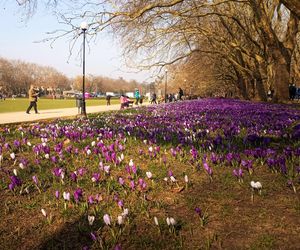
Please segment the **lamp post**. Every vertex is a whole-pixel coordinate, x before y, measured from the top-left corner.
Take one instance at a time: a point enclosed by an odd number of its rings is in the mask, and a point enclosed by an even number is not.
[[[167,103],[167,77],[168,69],[165,69],[165,103]]]
[[[86,31],[88,28],[88,24],[86,22],[82,22],[80,26],[80,28],[83,32],[83,70],[82,93],[82,101],[81,114],[85,117],[87,116],[86,111],[85,94],[85,39]]]

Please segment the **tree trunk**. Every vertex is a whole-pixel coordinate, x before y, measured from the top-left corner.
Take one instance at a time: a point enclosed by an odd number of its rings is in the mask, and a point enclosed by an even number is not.
[[[281,102],[287,100],[289,96],[288,91],[288,85],[290,72],[291,55],[290,51],[293,49],[294,43],[292,42],[296,39],[292,36],[287,39],[286,43],[290,44],[291,48],[286,48],[282,42],[278,38],[275,32],[272,27],[272,23],[267,14],[266,3],[265,1],[257,0],[249,0],[254,13],[255,21],[259,31],[261,37],[266,49],[266,56],[268,59],[268,84],[274,91],[274,101]],[[295,17],[291,16],[289,22],[289,28],[287,31],[288,34],[295,32],[297,23]]]
[[[274,94],[273,99],[276,102],[280,102],[288,100],[289,96],[288,86],[289,82],[290,75],[289,68],[284,57],[281,52],[279,48],[273,48],[269,50],[269,52],[272,57],[269,62],[268,81],[268,85],[274,90]]]
[[[240,74],[238,70],[234,68],[235,74],[236,72],[237,80],[237,87],[239,91],[239,93],[245,100],[249,100],[250,99],[248,94],[247,87],[245,81],[245,80],[241,74]]]
[[[256,84],[257,96],[260,101],[267,101],[267,97],[265,88],[263,84],[263,82],[261,78],[257,78],[259,79],[256,79]]]

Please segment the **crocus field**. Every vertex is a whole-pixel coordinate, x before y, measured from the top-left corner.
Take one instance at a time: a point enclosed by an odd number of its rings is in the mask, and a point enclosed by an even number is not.
[[[2,126],[0,133],[0,249],[300,249],[300,109],[292,106],[222,99],[204,99],[143,107],[92,116],[88,119],[60,120]]]

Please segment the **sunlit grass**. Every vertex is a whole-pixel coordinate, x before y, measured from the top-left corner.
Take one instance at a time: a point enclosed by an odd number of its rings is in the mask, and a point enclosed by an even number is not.
[[[76,107],[76,100],[74,99],[54,99],[56,100],[41,98],[38,101],[37,106],[38,104],[38,110],[55,109],[68,108],[72,108]],[[27,98],[18,98],[14,100],[13,101],[10,97],[4,101],[0,101],[0,113],[11,112],[25,111],[29,105],[29,102]],[[87,106],[91,106],[106,105],[106,101],[104,98],[100,99],[98,98],[94,98],[96,99],[87,99],[86,102]],[[119,99],[111,99],[111,104],[118,104],[120,103]]]

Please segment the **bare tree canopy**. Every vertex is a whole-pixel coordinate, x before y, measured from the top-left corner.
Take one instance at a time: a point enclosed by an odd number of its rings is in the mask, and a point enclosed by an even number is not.
[[[300,1],[296,0],[196,0],[140,0],[130,1],[126,0],[54,1],[48,0],[41,3],[56,7],[60,21],[69,26],[68,30],[57,30],[51,36],[52,42],[62,37],[68,37],[71,41],[70,50],[81,34],[78,25],[82,20],[86,20],[89,24],[88,34],[91,40],[104,30],[108,30],[120,41],[126,61],[129,66],[145,69],[156,67],[167,67],[174,69],[173,79],[179,76],[178,72],[194,80],[188,82],[193,83],[195,90],[201,85],[211,86],[214,90],[213,83],[217,85],[222,82],[232,88],[226,88],[247,99],[254,99],[266,100],[266,92],[270,90],[274,91],[274,101],[283,101],[288,99],[288,83],[300,81],[299,69],[299,7]],[[22,5],[33,8],[38,4],[37,0],[24,0]],[[69,3],[67,8],[59,9],[62,3]],[[210,74],[209,83],[205,83],[205,76]],[[207,70],[198,69],[203,67]]]

